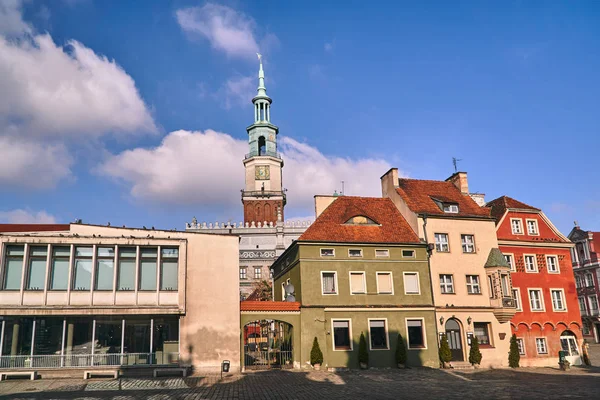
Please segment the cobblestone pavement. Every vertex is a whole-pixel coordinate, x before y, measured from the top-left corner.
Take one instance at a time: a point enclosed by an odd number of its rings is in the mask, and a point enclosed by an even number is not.
[[[600,387],[600,368],[574,368],[567,372],[546,368],[524,368],[517,371],[509,370],[444,371],[429,369],[354,371],[336,373],[314,372],[268,371],[226,376],[221,380],[216,376],[154,379],[148,378],[123,378],[116,380],[46,379],[34,381],[14,380],[0,382],[0,399],[74,399],[91,400],[100,399],[123,400],[143,399],[158,400],[185,399],[308,399],[456,399],[464,400],[488,398],[499,399],[528,399],[597,398]]]

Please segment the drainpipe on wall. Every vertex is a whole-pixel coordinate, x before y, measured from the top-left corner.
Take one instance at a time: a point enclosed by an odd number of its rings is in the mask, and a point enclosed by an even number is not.
[[[432,304],[434,308],[434,322],[436,337],[436,342],[438,345],[438,351],[439,349],[439,336],[437,314],[435,314],[435,305],[434,296],[433,281],[433,277],[431,271],[431,266],[430,259],[432,254],[433,248],[430,248],[430,245],[428,241],[427,232],[426,225],[427,227],[427,214],[423,214],[422,219],[423,217],[423,228],[425,240],[427,247],[427,258],[428,266],[430,277],[430,287],[432,299]]]

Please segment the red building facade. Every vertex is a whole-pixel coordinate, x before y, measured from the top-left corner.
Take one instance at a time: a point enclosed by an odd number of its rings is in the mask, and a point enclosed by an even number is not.
[[[568,360],[575,365],[581,364],[582,326],[571,259],[571,251],[573,244],[557,230],[541,210],[508,197],[503,196],[487,204],[496,220],[496,230],[500,249],[511,266],[511,274],[513,294],[517,304],[517,311],[511,322],[512,331],[517,337],[521,358],[521,366],[555,366],[558,361],[558,351],[563,350],[568,352]]]

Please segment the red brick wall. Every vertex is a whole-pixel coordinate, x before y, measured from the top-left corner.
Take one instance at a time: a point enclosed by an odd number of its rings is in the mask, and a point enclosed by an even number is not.
[[[244,222],[250,223],[255,222],[256,225],[259,221],[262,225],[264,222],[276,224],[277,220],[277,208],[280,207],[282,218],[283,221],[284,214],[283,204],[281,200],[249,200],[244,202]]]

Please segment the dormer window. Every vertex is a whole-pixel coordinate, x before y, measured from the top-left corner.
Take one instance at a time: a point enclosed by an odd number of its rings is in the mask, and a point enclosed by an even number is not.
[[[355,216],[346,221],[346,224],[355,225],[380,225],[374,221],[366,216],[362,216],[358,215],[360,216]]]
[[[459,211],[459,209],[458,204],[454,204],[444,203],[443,206],[443,211],[446,213],[458,213]]]

